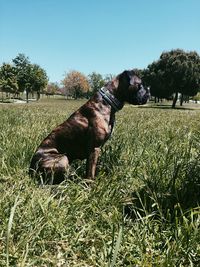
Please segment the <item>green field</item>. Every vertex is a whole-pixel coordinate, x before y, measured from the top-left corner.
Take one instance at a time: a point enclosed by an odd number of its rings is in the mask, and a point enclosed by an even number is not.
[[[134,266],[200,266],[200,210],[199,206],[200,194],[200,109],[189,105],[182,109],[173,110],[166,106],[150,107],[152,106],[140,107],[126,106],[117,115],[115,128],[112,137],[103,148],[98,165],[98,173],[95,181],[90,183],[83,179],[85,166],[85,162],[76,161],[70,169],[70,178],[57,186],[47,186],[41,187],[34,183],[27,175],[28,166],[33,152],[44,137],[83,103],[83,101],[70,101],[50,99],[28,104],[0,104],[0,111],[0,251],[0,266],[44,266],[95,267]]]

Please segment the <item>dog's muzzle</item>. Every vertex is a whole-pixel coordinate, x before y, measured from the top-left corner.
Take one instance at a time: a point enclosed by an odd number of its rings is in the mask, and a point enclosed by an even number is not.
[[[141,86],[137,93],[137,99],[139,104],[145,104],[148,100],[150,97],[150,90],[147,88],[146,90],[141,84]]]
[[[150,97],[150,92],[149,88],[144,88],[141,84],[139,90],[138,89],[135,95],[134,95],[132,104],[138,105],[142,105],[147,103],[147,102]]]

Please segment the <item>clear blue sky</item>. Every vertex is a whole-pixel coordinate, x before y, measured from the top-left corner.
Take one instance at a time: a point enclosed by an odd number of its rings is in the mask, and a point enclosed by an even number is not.
[[[200,0],[97,0],[0,0],[0,65],[4,62],[10,62],[19,53],[25,53],[29,58],[32,63],[36,63],[46,70],[49,80],[60,82],[63,78],[64,73],[70,70],[77,70],[87,75],[94,71],[103,74],[117,74],[125,69],[138,68],[144,68],[153,61],[158,59],[161,52],[177,48],[181,48],[185,50],[195,50],[200,54]]]

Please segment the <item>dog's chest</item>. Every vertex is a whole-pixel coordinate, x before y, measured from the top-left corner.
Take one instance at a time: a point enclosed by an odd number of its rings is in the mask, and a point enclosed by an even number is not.
[[[110,138],[113,132],[114,127],[115,123],[115,116],[114,113],[111,117],[110,115],[109,128],[109,134],[108,138]]]
[[[87,119],[88,121],[88,139],[92,138],[93,141],[95,146],[100,146],[104,144],[111,136],[113,130],[115,119],[115,114],[111,109],[110,105],[106,105],[101,102],[95,102],[95,103],[90,101],[87,105],[83,106],[81,110],[81,115]]]
[[[96,127],[97,136],[99,137],[99,141],[102,141],[103,145],[111,136],[113,131],[115,121],[115,117],[114,114],[111,116],[106,116],[102,118],[99,118],[97,125],[96,124],[97,128]]]

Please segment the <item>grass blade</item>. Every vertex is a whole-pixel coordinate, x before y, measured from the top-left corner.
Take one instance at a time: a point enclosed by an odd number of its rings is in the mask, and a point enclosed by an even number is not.
[[[6,255],[7,263],[7,267],[9,267],[9,243],[10,237],[12,226],[14,216],[16,208],[19,203],[18,198],[19,200],[19,195],[18,195],[15,200],[13,207],[12,206],[10,216],[9,218],[7,231],[6,246]]]
[[[111,265],[108,267],[114,267],[116,263],[117,255],[118,254],[121,242],[123,229],[122,230],[122,225],[119,230],[118,237],[116,242],[115,249],[113,255],[113,257]]]

